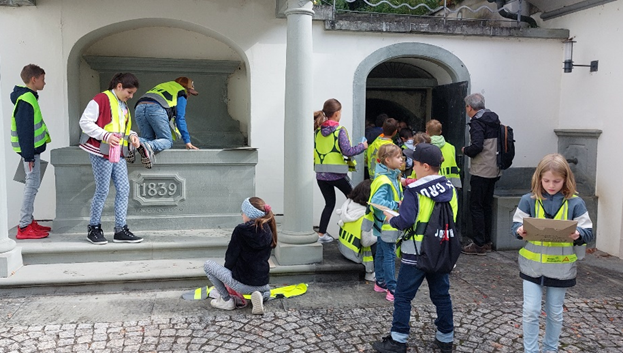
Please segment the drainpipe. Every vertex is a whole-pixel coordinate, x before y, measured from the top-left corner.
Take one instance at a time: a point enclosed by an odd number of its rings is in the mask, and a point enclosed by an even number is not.
[[[507,2],[506,0],[487,0],[491,3],[495,2],[497,4],[498,12],[501,16],[510,19],[528,23],[532,29],[538,27],[536,21],[532,17],[523,15],[519,15],[506,11],[504,8]]]

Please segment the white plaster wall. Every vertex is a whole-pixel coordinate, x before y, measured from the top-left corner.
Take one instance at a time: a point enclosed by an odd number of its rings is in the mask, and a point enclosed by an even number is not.
[[[575,64],[588,64],[593,60],[599,60],[599,71],[591,74],[586,67],[575,67],[572,73],[562,74],[560,98],[559,128],[592,129],[600,129],[604,131],[598,141],[597,172],[596,194],[599,198],[597,229],[597,248],[619,257],[623,257],[623,190],[620,177],[623,173],[623,166],[621,162],[621,136],[623,136],[623,111],[620,106],[621,98],[621,90],[620,85],[623,80],[623,71],[620,67],[623,50],[621,39],[623,18],[623,1],[617,1],[547,21],[541,25],[553,28],[565,27],[570,29],[570,34],[577,42],[574,46],[573,60]],[[561,71],[563,57],[562,52],[559,58],[559,71]]]

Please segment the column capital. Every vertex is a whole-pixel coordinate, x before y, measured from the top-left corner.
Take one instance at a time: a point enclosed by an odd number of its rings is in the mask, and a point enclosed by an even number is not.
[[[277,16],[280,17],[279,15],[285,15],[286,17],[292,15],[307,15],[312,16],[314,15],[313,6],[313,0],[277,0]]]

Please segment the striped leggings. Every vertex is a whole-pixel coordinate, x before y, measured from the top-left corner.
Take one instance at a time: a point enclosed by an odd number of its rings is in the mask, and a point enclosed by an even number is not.
[[[264,301],[268,300],[270,297],[270,287],[268,284],[263,286],[250,286],[233,279],[231,271],[223,266],[211,260],[207,260],[204,265],[204,270],[208,278],[218,292],[224,300],[228,300],[230,297],[225,285],[241,294],[250,294],[258,290],[263,295]]]
[[[118,163],[111,163],[108,159],[91,154],[89,154],[91,162],[96,187],[91,206],[90,219],[90,225],[97,225],[101,224],[101,217],[110,187],[110,181],[112,180],[116,190],[114,206],[115,220],[115,228],[119,229],[126,225],[126,220],[130,188],[129,183],[126,161],[122,157]]]

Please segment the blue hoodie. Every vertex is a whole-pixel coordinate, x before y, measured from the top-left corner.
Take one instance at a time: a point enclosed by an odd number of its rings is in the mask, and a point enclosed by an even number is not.
[[[393,191],[390,185],[384,183],[372,196],[370,202],[385,206],[393,210],[397,210],[399,206],[398,202],[394,201]],[[399,179],[400,170],[397,169],[393,170],[382,164],[376,164],[375,173],[376,177],[382,175],[386,175],[392,182],[393,186],[398,193],[400,201],[403,196],[401,189]],[[374,212],[375,223],[375,227],[373,227],[374,236],[380,236],[378,229],[381,229],[383,222],[377,220],[384,220],[385,217],[382,211],[372,208]]]

